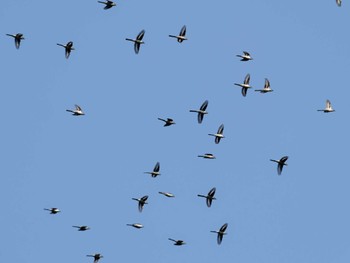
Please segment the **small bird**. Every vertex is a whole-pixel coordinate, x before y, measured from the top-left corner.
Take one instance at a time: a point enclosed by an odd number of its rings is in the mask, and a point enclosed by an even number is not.
[[[287,166],[287,164],[285,163],[288,159],[288,156],[286,156],[282,157],[282,158],[278,160],[270,159],[270,161],[278,163],[277,169],[278,175],[281,175],[283,167],[283,166]]]
[[[249,53],[245,51],[243,51],[243,55],[236,55],[236,56],[241,58],[241,61],[246,61],[253,60],[253,59]]]
[[[206,203],[209,208],[210,206],[211,208],[212,200],[216,200],[216,198],[214,197],[216,190],[215,186],[214,188],[213,188],[209,191],[207,195],[203,195],[199,194],[196,196],[206,198]]]
[[[73,114],[71,115],[78,116],[85,115],[85,113],[84,113],[79,105],[75,105],[75,110],[71,110],[67,109],[66,111],[68,112],[72,112]]]
[[[218,230],[220,231],[210,231],[213,233],[217,233],[217,243],[220,245],[222,241],[224,235],[228,234],[224,232],[226,231],[228,224],[226,223]]]
[[[201,123],[202,123],[203,118],[205,114],[209,114],[208,113],[206,110],[206,109],[208,105],[208,100],[207,100],[203,102],[199,110],[190,110],[190,112],[194,112],[198,113],[197,117],[199,125]]]
[[[90,227],[86,226],[73,226],[74,228],[78,228],[78,231],[85,231],[90,229]]]
[[[186,244],[183,240],[176,240],[169,238],[168,237],[169,240],[174,242],[174,245],[179,246]]]
[[[57,45],[65,48],[65,57],[68,59],[72,50],[76,50],[73,47],[73,43],[74,42],[70,41],[65,45],[57,43]]]
[[[261,93],[266,93],[274,91],[270,88],[270,83],[268,79],[266,77],[265,79],[265,83],[263,89],[258,89],[254,91],[257,91]]]
[[[142,212],[143,208],[144,205],[149,203],[146,202],[148,198],[148,195],[146,195],[140,198],[132,198],[132,200],[138,201],[138,208],[140,212]]]
[[[117,4],[112,1],[108,0],[106,2],[100,1],[98,1],[98,3],[105,4],[105,5],[104,9],[106,10],[112,8],[113,6],[117,6],[115,5]]]
[[[336,0],[337,5],[340,7],[342,3],[342,0]]]
[[[140,45],[145,43],[142,40],[144,36],[145,32],[145,30],[143,30],[137,35],[136,39],[132,39],[126,38],[127,42],[128,41],[134,42],[134,50],[137,55],[139,53]]]
[[[250,81],[250,74],[247,74],[244,80],[244,83],[242,84],[234,83],[234,85],[240,86],[242,88],[241,92],[244,97],[246,96],[247,92],[248,89],[251,88],[252,88],[249,83]]]
[[[91,255],[87,255],[87,257],[94,257],[94,263],[96,263],[102,258],[104,258],[102,257],[104,256],[99,253]]]
[[[331,103],[327,98],[326,102],[326,106],[325,109],[321,110],[317,110],[319,111],[323,111],[324,113],[328,113],[336,111],[332,108]]]
[[[221,124],[216,134],[209,134],[207,135],[214,136],[215,136],[215,143],[218,144],[219,144],[219,143],[222,138],[226,138],[223,135],[224,126],[225,125]]]
[[[176,38],[179,43],[181,43],[185,40],[187,40],[186,36],[185,38],[186,32],[186,26],[184,25],[181,29],[179,35],[177,36],[173,35],[169,35],[169,37]]]
[[[145,227],[141,224],[139,223],[134,223],[132,224],[127,224],[127,226],[131,226],[138,229]]]
[[[22,40],[26,39],[24,38],[22,33],[17,33],[16,35],[10,34],[6,34],[6,35],[14,38],[16,48],[19,49],[21,41]]]
[[[150,174],[152,174],[150,175],[154,178],[158,176],[159,175],[161,175],[160,170],[160,164],[158,161],[154,167],[153,171],[151,172],[145,172],[143,173]]]
[[[167,119],[167,120],[160,118],[157,119],[160,120],[164,122],[165,122],[164,127],[174,125],[172,124],[177,124],[172,120],[174,119],[168,118]]]
[[[49,208],[44,208],[44,210],[50,211],[50,214],[56,214],[60,212],[62,212],[57,208],[53,208],[47,209]]]
[[[159,192],[159,194],[161,194],[167,197],[175,197],[175,195],[171,193],[167,192]]]
[[[209,153],[206,153],[202,155],[198,155],[198,157],[201,157],[205,159],[216,159],[216,158],[213,154]]]

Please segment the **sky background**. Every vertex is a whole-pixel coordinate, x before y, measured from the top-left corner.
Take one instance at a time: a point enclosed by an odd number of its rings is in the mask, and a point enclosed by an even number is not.
[[[349,101],[350,37],[348,32],[350,6],[345,0],[341,8],[332,0],[288,1],[266,0],[232,1],[118,1],[116,7],[106,10],[96,1],[60,1],[2,1],[0,10],[1,116],[1,141],[0,227],[1,239],[0,256],[3,262],[93,263],[87,254],[102,253],[101,263],[124,262],[267,262],[344,263],[350,260],[350,230],[349,191],[350,179],[347,167],[349,148]],[[240,89],[232,83],[241,83],[247,73],[251,73],[251,84],[256,90],[263,87],[265,78],[269,79],[274,92],[264,95],[248,89],[247,97],[242,97]],[[124,39],[135,37],[142,29],[146,31],[139,54],[134,53],[133,44]],[[198,108],[206,100],[210,101],[202,124],[198,124],[196,115],[188,110]],[[212,187],[216,187],[216,198],[210,209],[197,194],[206,194]],[[224,223],[228,223],[227,234],[219,247],[211,230],[218,230]],[[276,164],[269,161],[285,155],[290,156],[281,176],[277,175]],[[73,41],[75,49],[67,61],[63,49],[55,44]],[[168,34],[178,34],[183,25],[187,26],[187,40],[180,44]],[[225,138],[217,145],[208,133],[215,133],[223,122]],[[148,203],[141,214],[132,198],[149,195]],[[75,117],[64,110],[74,108],[75,103],[85,110],[86,116]],[[143,172],[151,170],[159,160],[162,176],[152,178]],[[24,33],[20,49],[16,49],[12,38],[5,34]],[[237,56],[244,50],[249,51],[255,60],[242,63]],[[324,108],[326,99],[330,100],[336,112],[328,114],[316,111]],[[174,119],[176,125],[164,127],[157,117]],[[188,244],[181,247],[174,246],[167,238],[182,239]],[[196,156],[208,152],[217,156],[217,160],[205,160]],[[42,208],[59,207],[63,212],[53,216]],[[72,225],[89,225],[91,231],[79,232]],[[157,191],[167,191],[176,195],[173,199],[160,195]],[[146,226],[139,230],[125,225],[138,222]]]

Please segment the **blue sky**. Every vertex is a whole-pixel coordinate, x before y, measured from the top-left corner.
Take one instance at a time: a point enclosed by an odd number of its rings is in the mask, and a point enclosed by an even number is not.
[[[123,261],[166,262],[289,262],[349,262],[350,258],[349,176],[346,172],[350,127],[348,123],[349,35],[346,30],[350,22],[348,2],[339,8],[333,0],[294,2],[264,0],[207,2],[121,1],[113,9],[105,10],[97,1],[67,0],[56,2],[19,0],[2,2],[0,11],[1,37],[2,90],[0,107],[2,119],[1,152],[1,235],[3,240],[0,255],[4,262],[93,262],[86,254],[103,253],[102,263]],[[242,97],[239,87],[232,84],[242,82],[247,73],[251,73],[251,84],[256,90],[263,87],[265,77],[270,80],[273,93],[263,95],[249,89],[247,97]],[[198,108],[204,100],[209,100],[208,113],[200,126],[190,109]],[[135,56],[132,44],[124,39],[135,37],[144,28],[146,32],[139,54]],[[205,194],[215,185],[217,199],[209,209],[197,194]],[[211,230],[217,230],[223,223],[228,223],[227,234],[219,247]],[[285,155],[290,156],[281,176],[277,176],[276,165],[268,159],[278,159]],[[187,41],[180,44],[167,35],[178,33],[183,25],[187,26]],[[207,133],[215,133],[223,122],[225,138],[217,146]],[[73,41],[75,49],[68,60],[64,56],[64,49],[55,44]],[[133,199],[149,194],[148,203],[140,214]],[[21,32],[25,37],[18,51],[8,34]],[[72,108],[78,103],[87,115],[80,117],[72,116],[64,110]],[[153,178],[143,172],[151,170],[158,160],[161,166],[161,176]],[[243,63],[235,57],[244,50],[249,51],[255,60]],[[336,112],[325,114],[316,110],[324,108],[326,99],[330,99]],[[158,118],[174,118],[176,125],[165,128]],[[216,154],[217,160],[203,160],[196,156],[208,152]],[[182,239],[188,244],[181,247],[174,246],[167,238]],[[63,212],[52,216],[42,208],[59,207]],[[77,232],[72,225],[89,225],[91,231]],[[157,191],[173,192],[176,197],[171,200],[161,195]],[[139,230],[125,225],[140,222],[146,227]]]

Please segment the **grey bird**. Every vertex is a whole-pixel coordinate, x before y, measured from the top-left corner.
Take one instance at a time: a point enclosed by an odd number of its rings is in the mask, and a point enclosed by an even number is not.
[[[79,105],[75,105],[75,110],[72,110],[68,109],[65,111],[73,113],[72,115],[77,116],[85,115],[85,114],[82,110],[82,109]]]
[[[126,38],[127,42],[128,41],[134,42],[134,50],[137,55],[139,53],[140,45],[146,43],[141,40],[143,39],[145,32],[145,30],[143,30],[137,35],[136,39],[134,39]]]
[[[216,198],[214,197],[216,190],[216,189],[214,186],[208,193],[207,195],[203,195],[199,194],[196,196],[206,198],[206,201],[207,207],[211,207],[212,201],[212,200],[216,200]]]
[[[218,144],[219,144],[219,143],[222,138],[225,138],[223,134],[224,128],[224,126],[225,125],[221,124],[216,134],[207,134],[211,136],[215,136],[215,143]]]
[[[246,61],[253,60],[253,59],[249,53],[245,51],[243,51],[243,55],[236,55],[236,56],[241,58],[241,61]]]
[[[266,77],[265,79],[265,83],[263,89],[258,89],[254,91],[257,91],[261,93],[266,93],[274,91],[270,88],[270,83],[268,79]]]
[[[117,4],[112,1],[108,0],[106,2],[100,1],[97,2],[105,5],[104,9],[106,10],[112,8],[113,6],[117,6],[115,5]]]
[[[16,35],[10,34],[6,34],[6,35],[14,38],[16,48],[19,49],[21,41],[22,40],[26,39],[24,38],[22,33],[17,33]]]
[[[186,244],[183,240],[177,240],[170,238],[168,238],[169,240],[174,242],[174,245],[179,246]]]
[[[217,233],[217,243],[220,245],[222,241],[224,235],[228,234],[224,232],[226,231],[228,224],[226,223],[218,230],[220,231],[210,231],[213,233]]]
[[[336,4],[340,7],[342,3],[342,0],[336,0]]]
[[[186,26],[184,25],[181,29],[179,35],[175,36],[176,35],[169,35],[169,37],[176,38],[179,43],[181,43],[185,40],[187,40],[186,35],[185,37],[186,33]]]
[[[206,153],[202,155],[198,155],[198,157],[201,157],[205,159],[216,159],[216,158],[213,154],[209,153]]]
[[[131,226],[138,229],[145,227],[141,224],[139,223],[134,223],[132,224],[127,224],[127,226]]]
[[[56,214],[60,212],[62,212],[57,208],[53,208],[47,209],[49,208],[44,208],[44,210],[50,211],[50,214]]]
[[[282,171],[284,166],[287,166],[286,160],[287,161],[289,157],[287,156],[283,156],[282,158],[278,160],[270,159],[270,161],[278,163],[277,169],[278,175],[281,175]]]
[[[161,175],[160,170],[160,164],[158,161],[154,167],[152,172],[145,172],[143,173],[150,174],[152,174],[150,175],[154,178],[160,175]]]
[[[199,125],[201,123],[202,123],[204,115],[209,113],[206,111],[208,104],[208,100],[207,100],[203,102],[199,110],[190,110],[190,112],[194,112],[198,113],[197,117]]]
[[[94,257],[94,263],[97,263],[102,257],[103,259],[103,255],[99,254],[101,253],[95,253],[97,254],[87,255],[87,257]]]
[[[132,200],[138,201],[138,206],[139,212],[142,212],[143,208],[144,205],[149,203],[146,202],[148,198],[148,195],[146,195],[140,198],[132,198]]]
[[[90,230],[90,227],[86,226],[73,226],[74,228],[78,228],[78,231],[83,231]]]
[[[65,45],[57,43],[57,45],[65,48],[65,57],[68,59],[72,50],[76,50],[73,47],[73,43],[74,42],[70,41]]]
[[[167,197],[175,197],[175,195],[171,193],[167,192],[159,192],[159,194],[161,194]]]
[[[248,89],[251,88],[252,88],[249,83],[250,81],[250,74],[247,74],[244,80],[244,83],[242,84],[234,83],[234,85],[240,86],[242,88],[241,92],[244,97],[246,96],[247,92]]]
[[[326,101],[326,105],[324,109],[320,110],[317,111],[323,111],[324,113],[328,113],[336,111],[332,108],[331,102],[327,99]]]
[[[167,120],[160,118],[157,119],[160,120],[164,122],[165,122],[164,127],[170,126],[176,124],[173,119],[169,118],[165,119]]]

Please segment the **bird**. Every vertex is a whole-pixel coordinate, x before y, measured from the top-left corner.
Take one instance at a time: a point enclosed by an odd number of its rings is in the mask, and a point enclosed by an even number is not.
[[[44,210],[50,211],[50,214],[56,214],[60,212],[62,212],[57,208],[53,208],[47,209],[49,208],[44,208]]]
[[[336,111],[332,108],[331,103],[327,98],[326,102],[326,106],[325,109],[319,110],[317,111],[323,111],[324,113],[328,113]]]
[[[219,144],[219,143],[222,138],[226,138],[223,136],[224,124],[221,124],[216,134],[209,134],[207,135],[214,136],[215,136],[215,143],[218,144]]]
[[[243,51],[243,55],[236,55],[236,56],[241,58],[241,61],[246,61],[253,60],[253,59],[249,53],[245,51]]]
[[[251,88],[252,88],[249,83],[250,81],[250,74],[247,74],[244,80],[244,83],[242,84],[234,83],[234,85],[240,86],[242,88],[241,92],[244,97],[246,96],[247,92],[248,89]]]
[[[10,34],[6,34],[6,35],[14,38],[16,48],[19,49],[21,41],[22,40],[26,39],[24,38],[22,33],[17,33],[16,35]]]
[[[199,125],[201,123],[202,123],[203,118],[205,114],[209,114],[208,113],[206,110],[206,109],[208,105],[208,100],[207,100],[203,102],[199,110],[190,110],[190,112],[194,112],[198,113],[197,117]]]
[[[150,175],[154,178],[162,174],[158,171],[160,171],[160,164],[158,161],[154,167],[152,172],[145,172],[143,173],[150,174],[152,174]]]
[[[213,154],[209,153],[206,153],[202,155],[198,155],[198,157],[201,157],[205,159],[216,159],[216,158]]]
[[[169,37],[176,38],[179,43],[181,43],[185,40],[187,40],[186,36],[185,38],[186,32],[186,26],[184,25],[181,29],[179,35],[177,36],[173,35],[169,35]]]
[[[145,227],[141,224],[139,223],[134,223],[132,224],[127,224],[127,226],[131,226],[138,229]]]
[[[65,45],[57,43],[57,45],[65,48],[65,57],[68,59],[72,50],[76,50],[73,47],[73,43],[74,42],[70,41]]]
[[[342,0],[336,0],[337,5],[340,7],[342,3]]]
[[[169,240],[174,242],[174,245],[179,246],[186,244],[183,240],[177,240],[170,238],[168,238]]]
[[[106,2],[100,1],[98,1],[98,3],[105,4],[105,5],[104,9],[106,10],[112,8],[113,6],[117,6],[115,5],[117,4],[112,1],[108,0]]]
[[[211,231],[209,232],[216,233],[217,233],[217,243],[220,245],[222,241],[224,235],[228,234],[224,232],[226,231],[228,224],[226,223],[223,225],[222,225],[220,229],[218,230],[220,231]]]
[[[140,212],[142,212],[143,208],[144,205],[149,203],[146,202],[148,198],[148,195],[146,195],[140,198],[132,198],[132,200],[138,201],[138,208]]]
[[[134,42],[134,50],[137,55],[139,53],[140,45],[145,43],[142,40],[144,36],[145,32],[145,30],[143,30],[137,35],[136,39],[132,39],[126,38],[127,42],[128,41]]]
[[[167,197],[175,197],[175,195],[171,193],[167,192],[159,192],[159,194],[161,194]]]
[[[67,109],[66,111],[68,112],[72,112],[73,114],[71,115],[78,116],[85,115],[85,114],[82,110],[82,109],[79,105],[75,105],[75,110],[71,110]]]
[[[270,83],[268,79],[266,77],[265,79],[265,83],[263,89],[258,89],[254,91],[257,91],[261,93],[266,93],[274,91],[270,88]]]
[[[78,228],[78,231],[85,231],[90,229],[90,227],[86,226],[73,226],[74,228]]]
[[[94,257],[94,263],[97,263],[102,257],[103,259],[103,255],[99,254],[101,253],[97,253],[92,255],[87,255],[87,257]]]
[[[278,175],[281,175],[283,167],[283,166],[287,166],[287,164],[285,163],[288,159],[290,157],[286,156],[283,156],[282,158],[278,160],[270,159],[270,161],[278,163],[277,169]]]
[[[174,125],[172,124],[177,124],[172,120],[174,119],[169,118],[165,119],[167,120],[160,118],[157,119],[160,120],[164,122],[165,122],[164,127]]]
[[[214,186],[208,193],[207,195],[203,195],[199,194],[196,196],[206,198],[206,203],[208,207],[211,207],[212,201],[212,200],[216,200],[216,198],[214,197],[216,190],[216,189]]]

